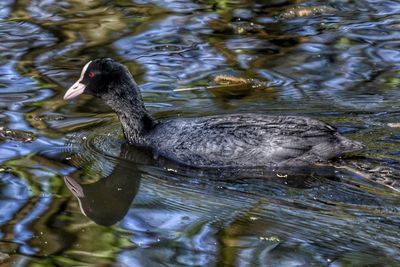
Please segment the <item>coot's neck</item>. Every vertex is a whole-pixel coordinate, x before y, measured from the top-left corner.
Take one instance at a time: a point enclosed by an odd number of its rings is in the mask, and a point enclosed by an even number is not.
[[[145,145],[145,135],[155,126],[155,121],[146,109],[139,89],[129,72],[129,74],[114,82],[110,83],[108,93],[101,98],[116,112],[122,125],[123,133],[130,144],[141,145]]]

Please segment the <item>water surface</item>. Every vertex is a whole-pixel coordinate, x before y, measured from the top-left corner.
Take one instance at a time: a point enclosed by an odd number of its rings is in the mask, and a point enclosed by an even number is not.
[[[399,194],[385,184],[399,190],[400,129],[394,126],[400,122],[399,88],[400,80],[399,24],[400,6],[399,1],[145,1],[78,1],[72,0],[22,1],[4,0],[0,5],[0,262],[13,266],[94,266],[361,266],[400,266],[399,233]],[[127,65],[141,88],[148,109],[158,118],[243,112],[307,115],[335,125],[344,135],[367,144],[368,150],[343,160],[358,172],[330,167],[322,167],[300,172],[272,172],[268,170],[227,170],[220,172],[184,169],[171,163],[160,165],[148,156],[124,145],[117,118],[102,102],[87,95],[66,103],[61,97],[78,76],[85,62],[98,57],[112,57]],[[240,77],[250,82],[243,86],[221,86],[215,79],[221,75]],[[375,180],[365,179],[366,173]]]

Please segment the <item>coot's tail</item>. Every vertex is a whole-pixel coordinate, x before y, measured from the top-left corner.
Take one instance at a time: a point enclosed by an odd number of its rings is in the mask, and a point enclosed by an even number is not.
[[[340,134],[337,134],[337,136],[339,140],[341,149],[343,149],[343,153],[346,153],[353,152],[361,150],[365,148],[365,145],[360,142],[348,139]]]

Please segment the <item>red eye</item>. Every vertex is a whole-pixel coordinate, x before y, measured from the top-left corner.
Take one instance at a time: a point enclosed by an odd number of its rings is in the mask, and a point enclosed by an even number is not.
[[[91,79],[95,76],[94,72],[89,72],[89,78]]]

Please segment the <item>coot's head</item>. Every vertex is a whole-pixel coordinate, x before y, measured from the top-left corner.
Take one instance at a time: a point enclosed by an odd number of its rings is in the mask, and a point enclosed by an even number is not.
[[[74,98],[83,93],[89,94],[98,97],[103,98],[111,93],[112,94],[121,94],[118,91],[121,86],[117,86],[130,81],[134,82],[127,68],[121,64],[110,58],[100,58],[89,62],[83,67],[80,78],[69,88],[63,98],[67,100]]]

